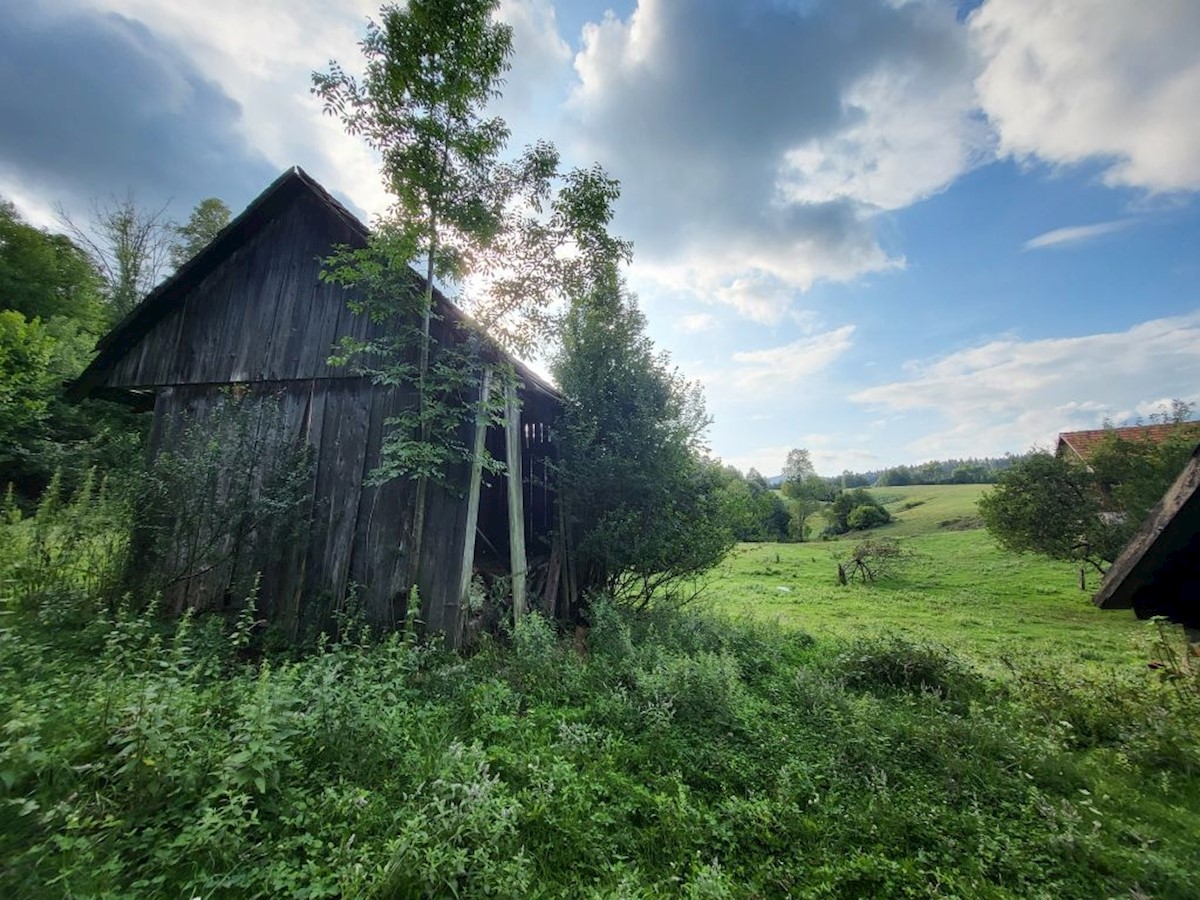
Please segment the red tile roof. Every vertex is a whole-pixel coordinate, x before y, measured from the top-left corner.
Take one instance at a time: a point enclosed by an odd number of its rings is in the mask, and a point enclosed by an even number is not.
[[[1189,422],[1178,424],[1168,424],[1142,425],[1119,428],[1105,428],[1090,430],[1059,433],[1055,454],[1061,457],[1068,449],[1081,459],[1087,461],[1102,442],[1111,435],[1127,441],[1147,441],[1160,444],[1179,428],[1184,427],[1200,428],[1200,423]]]

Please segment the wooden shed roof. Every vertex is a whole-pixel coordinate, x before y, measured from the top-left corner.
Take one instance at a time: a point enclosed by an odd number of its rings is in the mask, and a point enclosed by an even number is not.
[[[1066,450],[1073,452],[1080,460],[1088,461],[1097,448],[1111,435],[1127,441],[1149,441],[1155,443],[1162,443],[1180,426],[1175,424],[1156,424],[1154,425],[1141,425],[1118,428],[1106,428],[1059,433],[1055,454],[1061,457]]]
[[[366,241],[370,229],[298,165],[286,170],[239,214],[227,224],[207,246],[160,284],[96,343],[97,356],[78,378],[68,385],[68,396],[77,399],[88,396],[100,388],[112,366],[175,308],[190,291],[292,204],[303,193],[315,199]],[[495,355],[511,363],[528,388],[556,399],[562,399],[556,388],[527,365],[494,347]],[[456,321],[467,321],[467,315],[435,287],[435,302],[443,316]]]
[[[1139,593],[1147,588],[1152,588],[1157,575],[1170,564],[1193,554],[1200,528],[1200,445],[1198,445],[1184,470],[1148,515],[1141,527],[1110,568],[1099,591],[1094,595],[1094,602],[1103,609],[1126,609],[1138,605]]]

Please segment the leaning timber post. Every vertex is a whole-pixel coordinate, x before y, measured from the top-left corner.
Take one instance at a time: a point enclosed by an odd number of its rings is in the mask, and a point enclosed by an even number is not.
[[[447,611],[447,641],[451,647],[456,649],[461,645],[465,615],[473,572],[475,546],[481,487],[483,460],[489,418],[487,406],[490,398],[492,372],[490,367],[485,367],[482,373],[479,403],[477,410],[468,489],[466,520],[463,530],[463,543],[460,576],[455,595],[456,605]]]
[[[510,568],[512,585],[514,623],[520,621],[527,611],[526,588],[526,575],[527,565],[525,545],[522,479],[520,403],[515,379],[507,386],[505,423],[506,439],[506,456],[508,471],[508,508],[510,548]]]

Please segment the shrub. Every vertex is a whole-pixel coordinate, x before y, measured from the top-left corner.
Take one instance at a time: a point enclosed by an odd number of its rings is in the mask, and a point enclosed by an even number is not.
[[[891,522],[891,516],[883,507],[876,505],[858,505],[847,515],[847,524],[851,530],[864,530]]]
[[[987,683],[969,665],[946,649],[896,636],[881,639],[860,640],[838,658],[838,667],[847,687],[882,695],[900,692],[931,695],[961,706],[982,695]]]
[[[838,491],[827,511],[829,523],[823,534],[832,535],[843,534],[851,530],[859,530],[890,522],[892,518],[879,500],[863,488]],[[853,516],[855,523],[850,522]]]

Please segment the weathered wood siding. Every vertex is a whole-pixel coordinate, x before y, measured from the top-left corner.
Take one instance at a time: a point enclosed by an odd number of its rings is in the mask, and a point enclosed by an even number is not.
[[[345,290],[319,281],[322,261],[337,244],[361,245],[364,228],[301,173],[287,173],[172,281],[168,281],[102,342],[98,358],[80,380],[84,390],[153,390],[156,396],[150,442],[152,454],[174,445],[185,422],[205,422],[233,390],[250,409],[271,404],[277,416],[273,437],[279,447],[311,446],[314,466],[305,504],[307,535],[281,552],[267,552],[266,536],[246,535],[217,549],[223,561],[168,586],[168,604],[176,609],[217,607],[256,573],[260,574],[259,604],[263,614],[296,635],[328,627],[333,614],[344,607],[353,592],[367,621],[388,628],[400,623],[406,612],[415,488],[404,479],[376,487],[369,478],[378,465],[387,419],[415,400],[411,391],[373,384],[349,368],[329,366],[328,359],[342,336],[366,340],[387,328],[349,310]],[[450,491],[430,484],[422,557],[415,568],[422,599],[421,616],[431,630],[452,633],[460,620],[459,589],[477,535],[466,534],[468,465],[449,473]],[[522,391],[523,425],[540,425],[522,432],[535,447],[523,474],[536,482],[545,470],[545,425],[557,404],[544,390]],[[493,535],[506,554],[504,480],[493,476],[479,506],[479,532]],[[546,547],[551,493],[539,484],[528,484],[526,534],[532,549]],[[451,312],[431,324],[435,340],[448,341],[458,314]],[[490,429],[486,442],[493,453],[502,439],[498,429]],[[461,436],[469,447],[475,435]]]
[[[229,592],[238,590],[260,572],[259,606],[265,616],[295,634],[328,627],[332,614],[344,608],[352,590],[366,620],[380,627],[395,627],[404,619],[414,489],[411,482],[400,480],[375,487],[368,479],[379,462],[384,419],[405,400],[396,390],[377,386],[362,378],[261,383],[239,401],[243,413],[279,421],[271,438],[276,448],[309,444],[314,450],[313,474],[304,512],[309,518],[306,546],[270,547],[265,537],[231,548],[224,544],[213,552],[230,560],[171,585],[164,599],[170,608],[219,609]],[[457,614],[456,586],[460,578],[466,503],[460,493],[429,485],[427,535],[418,578],[423,604],[422,616],[433,628],[447,628],[446,614]],[[151,432],[152,453],[171,446],[189,423],[203,423],[228,396],[204,384],[164,388],[160,391]],[[259,413],[260,406],[274,405],[269,412]]]
[[[345,290],[318,280],[322,262],[335,244],[361,242],[351,228],[313,199],[302,196],[181,298],[180,302],[113,366],[105,381],[108,387],[147,387],[189,384],[215,384],[354,377],[350,368],[329,366],[328,359],[336,341],[343,336],[363,337],[373,328],[367,317],[353,315],[347,307]]]

